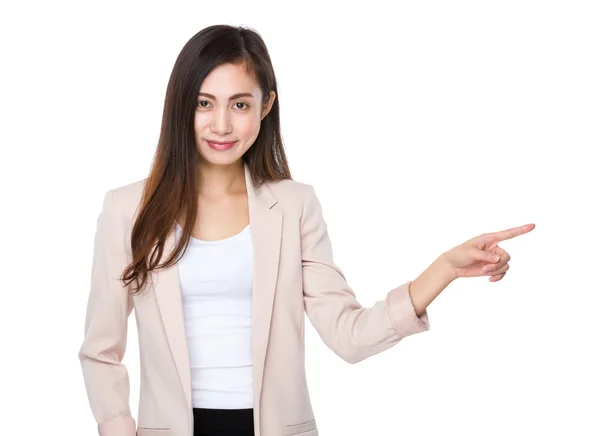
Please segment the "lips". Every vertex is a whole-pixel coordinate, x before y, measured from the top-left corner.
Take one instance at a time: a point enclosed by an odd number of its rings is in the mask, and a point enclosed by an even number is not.
[[[210,142],[215,144],[219,144],[221,145],[234,143],[236,141],[221,141],[207,140],[207,142]]]
[[[231,148],[236,142],[237,141],[230,142],[210,141],[207,140],[207,142],[211,148],[212,148],[216,150],[226,150]]]

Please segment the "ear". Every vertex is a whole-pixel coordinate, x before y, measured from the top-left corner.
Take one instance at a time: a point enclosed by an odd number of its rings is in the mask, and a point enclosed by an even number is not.
[[[267,116],[271,109],[276,97],[276,93],[274,91],[270,91],[270,96],[269,101],[264,104],[263,109],[261,115],[261,121]]]

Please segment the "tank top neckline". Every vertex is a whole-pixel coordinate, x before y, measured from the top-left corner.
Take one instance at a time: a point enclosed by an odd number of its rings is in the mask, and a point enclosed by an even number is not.
[[[200,239],[190,236],[190,242],[195,245],[211,245],[220,244],[232,241],[240,237],[246,233],[250,229],[250,224],[247,224],[241,231],[236,234],[229,237],[217,240],[208,241]],[[180,235],[183,229],[178,222],[176,224]]]

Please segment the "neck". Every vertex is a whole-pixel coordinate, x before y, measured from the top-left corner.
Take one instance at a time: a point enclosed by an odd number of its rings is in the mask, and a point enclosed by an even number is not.
[[[207,197],[221,197],[225,196],[238,195],[246,192],[245,174],[243,161],[241,159],[229,165],[218,165],[206,163],[199,164],[199,195]]]

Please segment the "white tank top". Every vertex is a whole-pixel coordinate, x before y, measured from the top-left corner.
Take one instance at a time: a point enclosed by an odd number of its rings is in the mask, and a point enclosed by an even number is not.
[[[253,408],[252,323],[252,281],[253,261],[250,225],[232,237],[216,241],[204,241],[192,237],[186,251],[178,264],[184,319],[190,359],[192,386],[192,407],[197,408],[224,409],[242,409]],[[182,228],[177,224],[177,239],[181,236]]]

